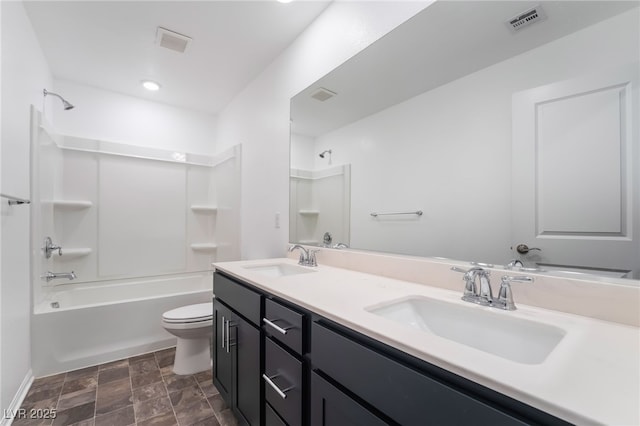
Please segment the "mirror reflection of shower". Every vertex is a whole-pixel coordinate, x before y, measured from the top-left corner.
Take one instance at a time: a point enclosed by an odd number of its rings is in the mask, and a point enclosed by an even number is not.
[[[74,108],[75,107],[60,95],[49,91],[46,90],[48,89],[43,89],[44,98],[45,97],[49,95],[52,96],[59,98],[62,101],[64,109],[65,110],[70,110]]]
[[[332,164],[331,153],[332,155],[332,150],[330,149],[328,150],[326,150],[319,154],[319,157],[324,159],[326,154],[330,155],[329,156],[329,159],[328,164],[330,165]]]

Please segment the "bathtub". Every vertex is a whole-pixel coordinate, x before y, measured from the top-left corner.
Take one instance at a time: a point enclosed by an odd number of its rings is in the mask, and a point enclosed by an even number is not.
[[[204,272],[142,279],[58,286],[51,289],[43,301],[34,307],[32,319],[32,365],[34,376],[39,377],[90,366],[165,348],[175,345],[176,338],[164,330],[161,324],[161,315],[168,310],[186,305],[212,301],[213,283],[212,272]]]

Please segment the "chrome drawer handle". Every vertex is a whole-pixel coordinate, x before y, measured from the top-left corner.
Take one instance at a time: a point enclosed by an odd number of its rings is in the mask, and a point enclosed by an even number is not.
[[[273,321],[278,321],[276,320],[269,320],[265,318],[263,318],[263,322],[268,325],[270,326],[280,333],[284,335],[288,334],[287,333],[287,329],[288,330],[294,327],[287,327],[283,328],[275,324]]]
[[[222,316],[221,333],[221,344],[223,350],[225,347],[225,318],[226,317]]]
[[[294,387],[290,387],[286,389],[282,390],[271,380],[279,376],[280,375],[275,375],[270,377],[263,373],[262,377],[266,383],[268,383],[278,394],[281,398],[286,399],[287,396],[285,392],[287,392],[292,389]]]

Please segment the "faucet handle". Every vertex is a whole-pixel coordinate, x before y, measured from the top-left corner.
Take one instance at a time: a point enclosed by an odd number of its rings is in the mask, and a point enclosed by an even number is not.
[[[510,284],[512,282],[532,282],[535,280],[531,277],[527,276],[514,276],[504,275],[501,279],[501,284],[499,292],[498,299],[494,301],[494,306],[506,310],[512,311],[517,309],[513,300],[513,296],[512,291]]]
[[[318,249],[310,249],[309,252],[308,258],[308,262],[307,266],[311,266],[314,267],[318,266],[317,264],[316,253],[320,252],[322,250]]]

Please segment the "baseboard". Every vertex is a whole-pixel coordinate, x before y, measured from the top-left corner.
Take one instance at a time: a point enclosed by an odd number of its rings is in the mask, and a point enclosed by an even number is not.
[[[20,408],[33,382],[34,378],[31,368],[27,373],[13,399],[9,407],[5,410],[1,419],[0,420],[0,426],[9,426],[13,423],[13,418]]]

